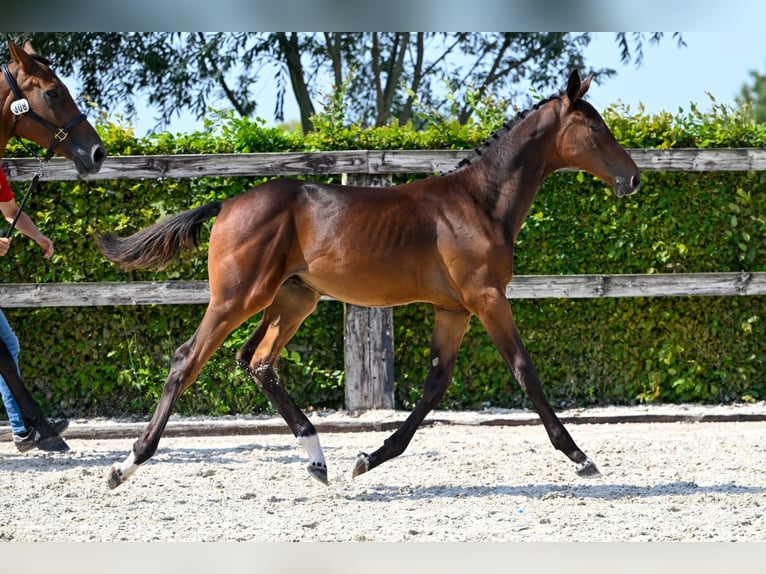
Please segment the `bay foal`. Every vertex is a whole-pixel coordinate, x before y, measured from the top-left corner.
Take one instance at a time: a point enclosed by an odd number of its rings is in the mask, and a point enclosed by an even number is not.
[[[160,401],[150,421],[125,460],[112,466],[108,483],[114,489],[154,454],[176,400],[193,383],[205,363],[231,331],[262,310],[262,320],[237,356],[238,362],[258,384],[308,453],[310,475],[327,484],[327,465],[314,427],[281,385],[275,368],[281,352],[323,294],[359,306],[390,306],[424,301],[433,304],[435,322],[424,394],[402,425],[375,452],[359,454],[352,473],[355,477],[402,453],[426,415],[439,404],[450,381],[456,357],[471,316],[477,315],[508,367],[534,404],[554,446],[575,463],[580,476],[598,476],[598,468],[576,444],[546,401],[536,369],[520,338],[504,290],[513,277],[513,245],[542,181],[553,171],[563,168],[583,169],[608,183],[619,197],[635,193],[639,184],[639,170],[627,152],[618,144],[597,111],[582,98],[591,84],[572,72],[565,91],[542,102],[505,125],[474,158],[451,173],[383,189],[322,184],[290,179],[274,179],[228,200],[210,203],[170,217],[128,237],[98,236],[103,255],[125,268],[162,268],[176,257],[182,247],[197,246],[202,222],[217,216],[211,231],[208,258],[210,303],[194,335],[176,350]]]

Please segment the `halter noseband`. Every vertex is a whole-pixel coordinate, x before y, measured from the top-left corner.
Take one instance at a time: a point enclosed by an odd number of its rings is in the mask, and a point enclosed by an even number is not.
[[[27,99],[23,97],[17,83],[11,73],[7,64],[2,64],[2,71],[16,99],[11,103],[11,110],[14,115],[14,125],[12,133],[15,134],[16,122],[20,116],[25,114],[45,127],[53,134],[53,138],[43,161],[46,162],[50,160],[54,154],[56,147],[66,139],[73,128],[82,121],[86,120],[86,115],[82,112],[74,118],[62,128],[58,128],[32,110]]]

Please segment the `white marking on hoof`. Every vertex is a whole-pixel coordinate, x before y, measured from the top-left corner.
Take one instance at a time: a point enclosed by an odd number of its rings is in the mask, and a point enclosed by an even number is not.
[[[357,457],[354,468],[352,472],[352,478],[369,471],[369,455],[365,453],[360,453]]]
[[[133,451],[131,451],[128,456],[123,462],[114,464],[111,469],[108,483],[111,490],[123,483],[135,473],[139,466],[134,462],[135,458]]]
[[[308,471],[311,476],[319,481],[326,486],[329,485],[327,468],[326,465],[319,463],[313,462],[306,466]]]
[[[599,470],[592,459],[589,456],[584,462],[576,465],[576,473],[580,476],[586,478],[596,478],[602,476]]]
[[[322,467],[326,468],[326,462],[317,433],[309,436],[297,437],[297,441],[307,452],[311,465],[317,467]]]

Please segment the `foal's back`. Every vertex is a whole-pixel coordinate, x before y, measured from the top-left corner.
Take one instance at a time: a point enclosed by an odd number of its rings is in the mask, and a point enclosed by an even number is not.
[[[226,202],[211,232],[210,261],[226,261],[226,265],[263,271],[278,268],[282,281],[293,275],[321,293],[352,303],[369,306],[403,304],[415,301],[425,301],[448,305],[458,298],[449,269],[459,259],[460,237],[468,232],[464,219],[457,218],[463,210],[454,174],[387,188],[373,188],[314,183],[292,179],[274,179]]]

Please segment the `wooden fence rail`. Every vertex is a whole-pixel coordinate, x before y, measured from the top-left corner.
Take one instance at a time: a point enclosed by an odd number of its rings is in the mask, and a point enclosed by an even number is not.
[[[90,180],[180,178],[198,177],[344,174],[349,183],[378,186],[390,185],[391,173],[431,174],[448,171],[475,152],[462,150],[424,150],[404,151],[354,150],[330,152],[174,155],[109,157],[98,174],[87,176]],[[568,298],[766,295],[766,273],[701,273],[697,274],[532,276],[518,276],[506,289],[507,298]],[[393,407],[393,317],[391,309],[367,309],[347,304],[345,327],[346,407],[350,410]],[[161,282],[41,284],[0,284],[0,306],[5,307],[95,306],[161,304],[206,304],[209,298],[208,281],[167,281]],[[766,171],[766,150],[757,148],[715,149],[633,149],[629,151],[641,171]],[[2,164],[10,180],[29,181],[40,167],[37,159],[3,158]],[[68,181],[79,178],[67,160],[56,158],[46,167],[42,180]]]
[[[172,178],[229,176],[251,176],[325,174],[382,174],[413,173],[432,174],[451,170],[463,159],[470,156],[475,152],[462,150],[441,150],[381,151],[358,150],[329,152],[167,155],[147,156],[109,156],[99,173],[87,177],[92,180],[157,178],[161,177]],[[693,149],[628,149],[641,171],[766,171],[766,149],[753,148]],[[1,162],[10,180],[31,180],[40,164],[36,159],[4,157]],[[41,180],[71,181],[79,178],[69,161],[62,158],[54,158],[46,168]]]
[[[745,296],[766,295],[766,272],[750,273],[721,273],[590,275],[519,275],[507,287],[506,294],[509,299],[531,299],[554,298],[582,299],[634,297],[723,296]],[[73,307],[200,304],[205,306],[209,300],[208,282],[204,280],[104,282],[100,283],[0,284],[0,306],[8,308]],[[323,301],[332,301],[330,297],[322,297]]]

